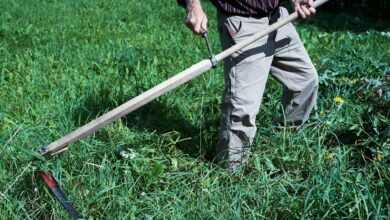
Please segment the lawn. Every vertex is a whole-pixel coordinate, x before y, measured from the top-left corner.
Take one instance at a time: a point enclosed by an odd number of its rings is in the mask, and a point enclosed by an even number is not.
[[[319,12],[318,16],[308,21],[297,23],[297,28],[320,74],[320,93],[317,107],[310,120],[300,131],[274,129],[271,125],[276,109],[280,112],[281,86],[273,79],[269,80],[262,108],[257,120],[259,128],[248,165],[239,173],[229,174],[212,161],[218,131],[219,109],[223,87],[222,65],[94,134],[71,145],[69,151],[50,159],[32,162],[31,149],[45,145],[208,56],[205,44],[201,38],[193,36],[183,24],[184,12],[174,1],[100,0],[63,0],[23,1],[1,0],[0,27],[0,219],[67,219],[67,214],[53,198],[35,174],[36,170],[51,170],[83,216],[88,219],[322,219],[390,219],[390,23],[339,12]],[[214,51],[220,51],[215,18],[216,12],[210,4],[204,4],[210,19],[210,37]],[[118,156],[118,148],[127,151],[129,158]]]

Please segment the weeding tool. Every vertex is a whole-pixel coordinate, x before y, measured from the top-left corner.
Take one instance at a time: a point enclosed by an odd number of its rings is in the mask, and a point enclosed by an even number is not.
[[[114,121],[130,113],[143,106],[164,94],[182,85],[212,68],[216,67],[218,63],[231,55],[241,49],[268,35],[273,32],[298,18],[298,13],[294,12],[288,16],[281,19],[277,22],[273,24],[267,29],[255,34],[250,38],[235,45],[223,51],[216,55],[213,54],[211,48],[207,33],[204,36],[208,49],[209,55],[209,59],[205,59],[172,77],[139,95],[126,102],[121,105],[71,132],[46,146],[37,149],[38,153],[44,156],[53,156],[67,150],[67,146],[87,136],[104,127]],[[65,195],[58,185],[53,176],[49,173],[40,172],[42,173],[40,175],[48,186],[51,191],[62,205],[74,219],[79,219],[81,216],[74,208],[71,203],[67,200]],[[317,0],[315,3],[315,8],[320,6],[329,1],[330,0]]]
[[[141,94],[135,97],[114,109],[93,120],[85,125],[80,127],[46,146],[42,148],[38,149],[38,151],[41,155],[52,156],[60,153],[66,150],[68,145],[73,143],[78,140],[93,133],[99,129],[104,127],[108,124],[132,112],[164,94],[180,86],[214,67],[219,62],[223,60],[239,50],[270,34],[283,26],[295,20],[299,17],[297,11],[288,16],[280,19],[279,21],[273,24],[267,29],[255,34],[246,40],[236,44],[216,55],[211,59],[205,59],[161,83]],[[317,8],[330,0],[316,0],[313,7]],[[209,48],[211,53],[211,48]]]

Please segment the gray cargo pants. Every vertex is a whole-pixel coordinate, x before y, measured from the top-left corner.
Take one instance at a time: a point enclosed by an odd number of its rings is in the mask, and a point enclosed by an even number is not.
[[[217,159],[222,162],[231,172],[247,159],[248,151],[256,132],[256,126],[255,119],[260,107],[269,72],[283,85],[284,93],[282,97],[282,104],[284,108],[284,117],[287,122],[305,122],[308,118],[311,111],[316,102],[318,87],[318,75],[304,47],[294,26],[290,23],[272,34],[237,52],[224,61],[225,86],[220,127],[219,142],[217,148]],[[268,17],[258,19],[238,16],[226,16],[218,14],[218,23],[222,47],[225,49],[250,37],[254,34],[269,27],[270,22]],[[288,16],[286,8],[279,8],[280,17]]]

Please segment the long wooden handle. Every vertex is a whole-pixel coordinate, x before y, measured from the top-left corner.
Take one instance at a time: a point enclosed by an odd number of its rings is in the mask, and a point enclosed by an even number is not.
[[[198,76],[203,73],[211,69],[212,65],[209,59],[205,59],[152,88],[128,101],[114,109],[91,121],[59,139],[40,149],[39,152],[42,155],[48,155],[52,156],[66,150],[68,145],[94,132],[112,122],[147,104],[158,97],[174,89]],[[218,54],[215,57],[217,61],[221,61],[241,49],[247,46],[269,34],[298,18],[297,12],[295,12],[290,15],[273,24],[267,29],[254,35],[250,38],[233,46]],[[327,2],[329,0],[318,0],[314,3],[316,8]]]

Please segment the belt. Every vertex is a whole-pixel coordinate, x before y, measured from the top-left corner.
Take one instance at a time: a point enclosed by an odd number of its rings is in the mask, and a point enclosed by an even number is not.
[[[250,18],[260,19],[268,17],[270,20],[270,22],[272,18],[273,22],[271,23],[275,23],[279,17],[280,15],[280,9],[281,8],[277,7],[276,8],[269,12],[265,13],[260,13],[255,15],[251,15],[236,13],[225,13],[221,11],[219,12],[222,14],[227,17],[234,16],[239,16],[243,17]]]

